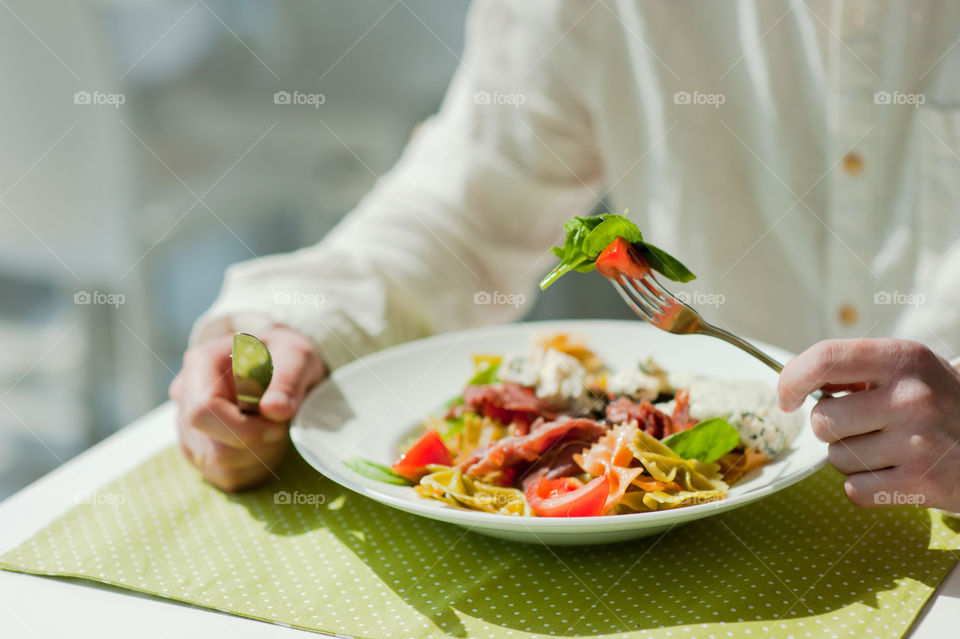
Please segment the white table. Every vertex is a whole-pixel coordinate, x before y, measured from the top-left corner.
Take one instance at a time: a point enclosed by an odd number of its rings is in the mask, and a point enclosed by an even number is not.
[[[85,636],[95,632],[97,637],[129,637],[134,633],[139,638],[200,637],[229,636],[233,638],[310,636],[301,631],[234,616],[84,581],[57,579],[0,571],[0,636],[10,638]],[[0,554],[10,550],[71,507],[78,492],[94,490],[131,469],[150,456],[174,442],[174,407],[165,403],[132,424],[0,504]],[[955,567],[934,596],[914,628],[911,636],[920,638],[954,636],[960,617],[960,568]]]

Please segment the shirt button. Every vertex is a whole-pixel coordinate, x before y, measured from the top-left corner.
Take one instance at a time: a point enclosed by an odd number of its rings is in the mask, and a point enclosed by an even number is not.
[[[849,303],[841,307],[838,313],[839,320],[842,325],[848,327],[853,326],[857,322],[859,315],[857,308]]]
[[[847,174],[852,175],[858,175],[863,171],[864,163],[862,156],[854,152],[848,152],[843,159],[843,167]]]

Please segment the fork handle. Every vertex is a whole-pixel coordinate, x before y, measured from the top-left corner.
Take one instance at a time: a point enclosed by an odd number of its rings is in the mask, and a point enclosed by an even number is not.
[[[752,355],[767,365],[779,374],[783,368],[782,364],[748,342],[734,334],[703,321],[700,333],[719,338],[731,344]]]
[[[748,342],[734,334],[707,323],[703,322],[699,333],[720,338],[752,355],[766,364],[779,374],[783,370],[783,365],[762,351],[758,349]],[[810,396],[817,400],[835,397],[832,393],[820,389],[811,393]]]

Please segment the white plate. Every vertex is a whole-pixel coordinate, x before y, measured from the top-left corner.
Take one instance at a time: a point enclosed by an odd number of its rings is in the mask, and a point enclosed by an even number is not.
[[[371,480],[348,469],[343,461],[358,456],[389,466],[397,458],[399,445],[408,439],[425,416],[437,412],[446,400],[459,394],[473,370],[472,353],[527,352],[533,335],[560,331],[587,338],[589,346],[615,369],[634,365],[650,355],[667,370],[684,370],[720,377],[761,380],[776,385],[776,375],[763,364],[720,340],[702,336],[674,336],[637,321],[557,321],[496,326],[432,337],[386,350],[345,365],[309,394],[293,423],[291,437],[300,454],[318,471],[347,488],[382,503],[410,513],[462,526],[480,533],[511,540],[562,545],[606,543],[656,534],[673,526],[736,508],[770,495],[812,474],[826,463],[826,445],[818,441],[806,426],[788,451],[731,489],[726,500],[666,511],[583,518],[515,517],[453,508],[441,502],[418,497],[411,487],[395,486]],[[789,352],[758,342],[757,346],[784,362],[792,356]],[[802,410],[807,421],[814,400],[809,399]]]

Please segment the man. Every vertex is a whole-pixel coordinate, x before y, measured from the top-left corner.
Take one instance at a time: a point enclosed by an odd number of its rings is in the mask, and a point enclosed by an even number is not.
[[[807,394],[828,384],[855,392],[819,401],[811,417],[815,434],[830,443],[830,463],[848,476],[844,489],[854,503],[871,508],[879,490],[921,494],[926,505],[960,512],[960,374],[944,360],[960,351],[960,81],[960,6],[946,2],[879,3],[757,2],[754,6],[664,2],[474,2],[464,57],[439,114],[424,125],[392,172],[321,244],[293,253],[233,266],[219,298],[198,324],[171,393],[181,408],[179,426],[184,451],[210,482],[231,491],[269,479],[287,444],[286,425],[304,396],[330,369],[379,348],[435,332],[515,319],[514,307],[471,303],[477,290],[528,292],[553,261],[546,249],[559,240],[563,220],[587,212],[604,194],[616,213],[627,209],[649,239],[681,258],[699,276],[695,291],[722,293],[726,301],[711,317],[731,330],[803,352],[786,366],[778,382],[781,407],[796,410]],[[261,405],[263,417],[242,415],[230,399],[229,368],[230,332],[257,320],[276,361],[276,376]],[[286,303],[298,296],[323,301],[317,304]]]

